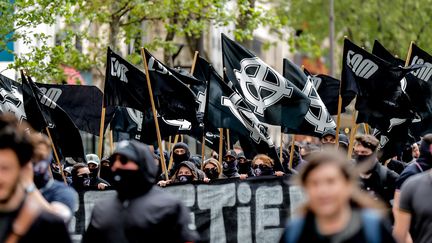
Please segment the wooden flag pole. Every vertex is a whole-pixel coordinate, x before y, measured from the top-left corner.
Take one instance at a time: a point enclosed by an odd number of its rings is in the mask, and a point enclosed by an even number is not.
[[[172,138],[170,135],[169,138],[167,139],[169,139],[167,151],[171,151],[171,142]]]
[[[60,161],[57,151],[55,147],[55,145],[50,132],[48,127],[45,128],[48,136],[51,141],[51,144],[53,151],[55,157],[56,163],[59,167],[60,172],[62,177],[65,184],[66,185],[68,185],[66,179],[65,175],[64,174],[63,168]]]
[[[199,52],[197,51],[195,51],[192,65],[191,66],[191,70],[190,72],[193,76],[195,68],[197,59],[198,58]]]
[[[105,118],[106,108],[102,106],[104,101],[102,101],[101,121],[101,122],[100,123],[99,144],[98,145],[98,154],[99,158],[102,158],[103,140],[104,140],[104,130]],[[104,97],[103,98],[104,100]]]
[[[202,138],[202,145],[201,150],[202,162],[206,161],[205,160],[205,135],[203,135]]]
[[[364,127],[365,134],[370,134],[369,131],[369,127],[367,123],[363,123],[363,127]]]
[[[280,134],[281,132],[280,139],[280,145],[279,158],[282,163],[283,159],[283,134],[282,129],[281,127],[281,131]]]
[[[295,140],[295,136],[297,135],[293,135],[292,139],[291,148],[290,154],[289,165],[289,169],[292,169],[292,165],[294,154]]]
[[[354,141],[355,135],[357,131],[357,127],[358,127],[356,123],[356,118],[358,111],[354,110],[352,116],[352,122],[350,138],[348,151],[347,158],[350,159],[351,159],[352,152],[354,144],[353,145]]]
[[[219,142],[218,161],[221,167],[222,168],[223,168],[222,165],[222,160],[223,154],[222,156],[223,151],[223,147],[222,149],[223,143],[223,128],[219,128],[219,132],[220,136]]]
[[[227,137],[227,146],[228,150],[231,150],[230,139],[230,132],[228,128],[226,129]]]
[[[173,165],[173,153],[175,153],[171,150],[170,149],[171,153],[171,154],[168,166],[168,170],[172,170],[171,169]],[[176,135],[174,139],[174,144],[173,142],[172,149],[177,142],[178,142],[179,136],[180,135]]]
[[[150,78],[147,61],[146,58],[144,48],[141,48],[141,52],[143,60],[146,76],[147,83],[149,94],[153,115],[153,119],[154,119],[157,136],[158,148],[159,146],[160,154],[162,171],[165,176],[165,179],[168,180],[168,174],[165,162],[165,159],[163,151],[161,151],[162,147],[162,142],[157,115],[152,89]]]
[[[407,56],[405,63],[405,67],[409,66],[409,59],[411,58],[412,52],[412,47],[414,43],[414,41],[411,41],[410,46],[408,51]]]

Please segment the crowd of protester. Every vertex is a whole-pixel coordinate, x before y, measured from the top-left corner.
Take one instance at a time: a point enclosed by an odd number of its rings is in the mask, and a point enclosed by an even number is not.
[[[180,142],[174,145],[171,151],[165,151],[168,179],[162,171],[159,151],[135,141],[121,141],[111,156],[101,159],[95,154],[87,154],[85,162],[76,162],[70,159],[60,164],[53,158],[50,141],[45,135],[24,129],[14,117],[0,116],[0,242],[70,242],[66,227],[76,210],[77,193],[90,189],[97,190],[116,189],[119,197],[96,205],[90,224],[83,238],[83,242],[142,242],[140,236],[145,235],[146,240],[157,239],[151,242],[192,242],[198,240],[196,231],[185,226],[190,222],[188,209],[161,188],[172,184],[197,182],[208,183],[229,178],[244,180],[253,177],[271,176],[288,177],[303,188],[308,200],[296,216],[290,218],[280,242],[432,242],[432,210],[429,206],[429,197],[432,193],[432,175],[429,171],[432,165],[432,134],[427,134],[418,142],[408,146],[403,152],[383,161],[379,149],[379,142],[374,136],[365,134],[357,135],[350,147],[348,136],[340,133],[337,145],[335,131],[326,131],[317,143],[296,142],[293,146],[279,149],[282,166],[274,166],[279,162],[262,153],[248,159],[239,146],[219,156],[214,150],[203,162],[201,156],[191,154],[188,144]],[[160,233],[172,226],[173,230],[171,234]],[[51,240],[45,236],[46,232],[55,233]],[[352,146],[351,159],[347,157]],[[129,231],[121,230],[128,225]],[[160,239],[163,234],[167,239]]]

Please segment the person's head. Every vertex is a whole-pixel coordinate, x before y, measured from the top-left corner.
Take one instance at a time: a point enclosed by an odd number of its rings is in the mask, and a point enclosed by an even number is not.
[[[190,153],[188,145],[182,142],[179,142],[174,145],[172,150],[173,154],[172,153],[174,163],[177,164],[181,163],[181,162],[189,160],[190,157]]]
[[[185,161],[181,163],[180,163],[177,170],[176,170],[172,180],[175,182],[189,182],[198,180],[197,168],[196,167],[193,162]]]
[[[98,174],[99,170],[99,166],[100,162],[99,156],[95,154],[87,154],[86,157],[87,165],[91,173],[91,177],[94,178],[96,178]]]
[[[248,162],[248,161],[246,157],[243,152],[240,152],[237,156],[237,160],[239,164],[249,163]]]
[[[67,177],[71,177],[72,168],[74,167],[71,166],[69,166],[65,168],[64,169],[63,171],[65,176]]]
[[[371,198],[363,193],[361,193],[356,184],[356,176],[352,166],[341,156],[337,153],[326,151],[311,153],[308,163],[303,167],[298,176],[299,183],[303,187],[308,199],[305,206],[306,210],[311,212],[318,217],[331,217],[338,214],[344,208],[351,205],[351,201],[354,206],[360,207],[371,206],[376,206]]]
[[[222,170],[221,171],[221,167],[219,163],[216,159],[212,158],[205,160],[202,166],[202,169],[206,176],[210,179],[215,179],[219,178],[220,175]]]
[[[20,183],[20,178],[27,166],[31,166],[30,162],[33,156],[34,150],[34,143],[33,139],[26,130],[27,124],[23,125],[20,125],[18,120],[13,116],[8,114],[6,115],[0,115],[0,205],[8,203],[14,196],[18,190]]]
[[[235,151],[234,150],[231,150],[227,151],[227,152],[223,158],[223,161],[228,163],[232,163],[232,162],[236,161],[237,157],[237,155]]]
[[[302,158],[303,159],[307,161],[308,156],[312,153],[320,150],[318,146],[314,144],[306,144],[302,146],[301,146],[300,150],[300,154]]]
[[[344,154],[347,154],[349,147],[349,141],[348,137],[344,134],[340,133],[342,134],[339,134],[339,148],[338,146],[339,152],[340,152]]]
[[[43,188],[47,184],[51,177],[49,172],[50,166],[52,159],[51,143],[48,137],[41,133],[32,134],[34,141],[35,148],[34,151],[34,155],[32,159],[34,176],[34,182],[37,188]]]
[[[331,129],[327,130],[326,130],[322,135],[320,140],[324,148],[327,147],[331,147],[335,145],[336,141],[336,134],[335,130]]]
[[[427,160],[431,162],[429,163],[432,163],[432,133],[428,134],[426,134],[426,135],[422,137],[419,148],[419,158],[422,158]]]
[[[73,184],[75,189],[82,189],[86,188],[90,186],[90,171],[87,165],[83,163],[76,163],[73,167],[71,171],[72,181]]]
[[[419,145],[418,143],[414,143],[414,145],[413,143],[411,147],[412,149],[412,157],[416,159],[419,158],[420,154]]]
[[[274,165],[274,161],[268,156],[264,154],[257,154],[252,161],[252,167],[254,170],[256,176],[273,175],[274,173],[273,167]]]
[[[151,188],[155,182],[157,174],[157,165],[148,146],[135,140],[127,141],[125,140],[118,143],[117,147],[110,158],[111,165],[111,169],[113,173],[113,184],[118,193],[119,200],[124,200],[134,198],[147,193]]]
[[[353,158],[355,159],[356,163],[359,168],[361,172],[366,172],[373,168],[377,160],[377,150],[379,143],[378,139],[371,135],[359,135],[355,137],[355,142],[353,150]]]

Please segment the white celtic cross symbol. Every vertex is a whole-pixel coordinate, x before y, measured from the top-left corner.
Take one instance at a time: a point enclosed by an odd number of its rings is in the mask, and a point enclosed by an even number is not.
[[[325,130],[332,129],[336,127],[335,123],[329,114],[324,104],[320,98],[314,87],[312,83],[308,80],[305,85],[303,89],[303,93],[305,94],[310,98],[311,102],[310,106],[318,109],[320,113],[315,114],[309,109],[305,117],[306,120],[315,127],[315,132],[323,133]]]
[[[254,113],[263,116],[266,108],[276,103],[284,97],[290,98],[293,92],[293,88],[289,86],[287,80],[281,75],[257,57],[245,58],[240,63],[241,67],[240,71],[234,70],[235,75],[240,85],[244,96],[249,104],[254,107]]]

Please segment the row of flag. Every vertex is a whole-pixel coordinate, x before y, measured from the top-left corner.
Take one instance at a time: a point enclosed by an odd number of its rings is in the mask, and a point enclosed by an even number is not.
[[[195,61],[192,73],[166,66],[145,50],[143,56],[146,62],[162,138],[178,134],[188,134],[200,141],[204,136],[207,145],[214,149],[218,148],[218,128],[228,128],[231,132],[231,142],[239,141],[249,158],[258,153],[268,153],[274,160],[279,161],[275,147],[268,133],[268,124],[280,126],[284,133],[320,136],[327,130],[337,128],[332,116],[338,114],[338,103],[342,104],[341,113],[356,98],[355,108],[358,112],[357,123],[366,123],[375,128],[374,134],[380,139],[383,150],[388,149],[388,157],[404,144],[428,132],[432,111],[431,93],[432,57],[412,43],[406,62],[395,57],[376,40],[371,54],[345,38],[341,81],[323,74],[313,75],[297,66],[287,59],[283,59],[283,74],[279,73],[249,50],[222,34],[222,53],[224,72],[221,76],[208,61],[198,56]],[[154,144],[156,140],[156,131],[145,73],[108,48],[104,92],[93,86],[56,85],[35,83],[22,72],[21,84],[0,75],[1,112],[13,112],[20,120],[26,119],[37,131],[50,131],[61,157],[71,157],[78,161],[84,158],[79,129],[98,136],[101,120],[105,120],[104,127],[113,130],[116,141],[123,139],[136,139],[149,144]],[[105,119],[101,118],[102,108],[106,108]]]

